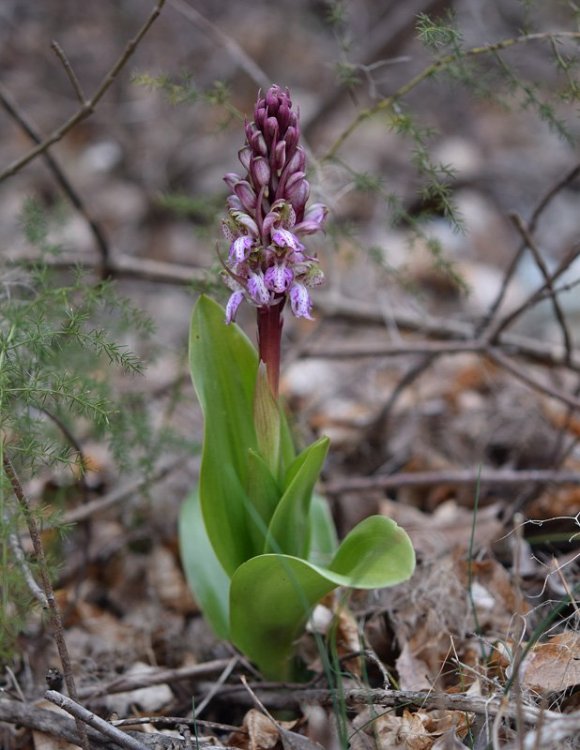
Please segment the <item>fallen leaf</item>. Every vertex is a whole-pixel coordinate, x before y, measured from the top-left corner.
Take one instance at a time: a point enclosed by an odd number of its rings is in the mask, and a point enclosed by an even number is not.
[[[429,669],[425,662],[414,655],[412,651],[409,643],[405,643],[399,656],[396,661],[396,667],[399,679],[398,681],[400,690],[416,691],[429,690],[433,686],[429,677]]]
[[[154,549],[148,573],[151,585],[156,592],[161,603],[170,609],[183,614],[192,614],[199,611],[187,584],[184,575],[171,551],[165,547],[159,546]]]
[[[400,524],[409,534],[416,552],[424,557],[437,557],[453,549],[467,550],[470,546],[473,522],[473,511],[459,506],[455,501],[447,501],[437,507],[433,513],[424,513],[418,509],[388,500],[383,500],[380,504],[380,512]],[[476,549],[490,546],[504,534],[501,522],[497,520],[498,505],[491,505],[478,511],[475,533],[474,544]]]
[[[521,663],[519,676],[522,685],[532,690],[543,693],[548,692],[559,692],[580,684],[580,633],[568,631],[561,634],[554,636],[546,643],[536,644]]]

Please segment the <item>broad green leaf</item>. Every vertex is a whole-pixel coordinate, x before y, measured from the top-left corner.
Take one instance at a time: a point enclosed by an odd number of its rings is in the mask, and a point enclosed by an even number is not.
[[[327,565],[332,559],[338,546],[338,542],[335,525],[326,499],[315,492],[312,497],[312,501],[310,509],[310,546],[308,556],[308,561],[318,565]]]
[[[196,489],[186,500],[181,507],[179,521],[179,536],[181,557],[187,581],[202,611],[217,635],[225,639],[229,638],[229,579],[216,556],[205,530],[201,510],[198,491]]]
[[[270,523],[268,538],[265,548],[265,553],[274,552],[306,557],[310,541],[310,508],[314,486],[319,477],[328,450],[329,442],[328,438],[322,438],[303,451],[295,460],[287,471],[285,483],[286,487]]]
[[[249,528],[255,556],[260,554],[264,548],[269,525],[281,495],[281,491],[264,459],[254,451],[250,449],[248,453],[248,485],[247,492],[251,505],[249,512]]]
[[[253,418],[253,402],[258,360],[257,353],[249,340],[237,326],[225,324],[223,310],[217,303],[202,295],[194,307],[190,332],[190,363],[193,383],[205,417],[204,438],[199,489],[203,517],[209,538],[216,554],[226,572],[231,576],[239,565],[252,555],[252,544],[249,529],[248,514],[249,500],[245,491],[248,467],[247,461],[248,449],[257,447]]]
[[[374,516],[362,521],[343,541],[330,565],[325,568],[288,555],[266,554],[250,559],[239,568],[232,578],[230,592],[230,632],[233,643],[256,663],[267,678],[288,679],[292,676],[292,656],[295,640],[300,634],[313,607],[324,595],[340,585],[365,589],[395,585],[409,578],[414,570],[415,560],[413,548],[407,534],[393,521],[384,517]]]
[[[267,464],[273,476],[277,479],[280,475],[281,416],[279,406],[274,397],[267,380],[265,364],[261,363],[257,373],[254,401],[254,422],[259,452]]]
[[[296,457],[296,453],[293,439],[286,416],[283,401],[280,401],[280,429],[281,433],[280,440],[280,476],[284,476],[288,468]]]

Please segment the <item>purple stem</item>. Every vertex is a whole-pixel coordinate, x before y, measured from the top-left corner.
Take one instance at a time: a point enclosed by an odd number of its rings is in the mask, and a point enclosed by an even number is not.
[[[269,306],[259,307],[257,311],[259,356],[261,361],[265,363],[268,382],[274,398],[278,399],[279,391],[280,359],[281,351],[281,338],[283,322],[282,314],[285,298],[278,304]]]

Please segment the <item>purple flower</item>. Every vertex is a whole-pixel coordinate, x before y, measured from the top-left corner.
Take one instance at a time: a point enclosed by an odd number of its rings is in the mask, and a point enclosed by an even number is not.
[[[290,298],[292,311],[296,317],[303,317],[312,320],[311,312],[312,302],[307,288],[302,283],[294,282],[290,289]]]
[[[226,323],[229,324],[235,320],[235,316],[238,308],[244,298],[244,293],[240,290],[233,292],[228,301],[226,307]]]
[[[276,245],[282,248],[289,248],[293,250],[298,250],[302,248],[302,246],[297,237],[291,232],[285,229],[277,229],[272,234],[272,242]]]
[[[267,287],[277,293],[282,294],[286,292],[294,277],[293,272],[283,262],[269,267],[265,274],[264,279]]]
[[[224,281],[233,290],[226,308],[226,322],[232,322],[243,299],[260,309],[276,306],[281,310],[286,297],[295,316],[311,319],[312,304],[308,288],[322,283],[323,275],[316,258],[307,254],[300,238],[322,230],[327,214],[327,208],[318,202],[306,209],[310,186],[306,178],[306,154],[299,144],[300,128],[298,113],[293,109],[289,92],[274,84],[255,104],[253,121],[245,123],[246,144],[238,152],[239,160],[245,171],[243,177],[231,171],[223,177],[231,192],[227,200],[228,216],[222,223],[224,235],[230,244],[228,259],[225,264]]]
[[[235,239],[230,248],[229,260],[237,264],[243,263],[247,256],[248,252],[251,248],[254,242],[251,237],[245,236],[241,236]]]
[[[259,272],[250,272],[247,284],[247,290],[251,298],[258,307],[263,306],[268,306],[271,300],[270,293],[266,285],[264,276],[262,272],[258,271]]]

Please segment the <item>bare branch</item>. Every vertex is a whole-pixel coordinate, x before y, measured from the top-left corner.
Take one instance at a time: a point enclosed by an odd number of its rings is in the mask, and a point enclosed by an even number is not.
[[[57,41],[53,40],[51,44],[51,47],[54,51],[61,62],[70,81],[74,91],[81,106],[84,106],[86,102],[86,98],[83,91],[80,83],[70,63],[63,50],[60,46]]]
[[[147,746],[125,733],[110,724],[82,706],[75,701],[54,690],[47,690],[45,694],[45,698],[61,708],[78,720],[97,730],[102,734],[108,737],[127,750],[148,750]]]
[[[539,269],[544,279],[546,287],[546,291],[550,297],[552,304],[555,316],[559,324],[562,334],[563,342],[566,354],[566,361],[569,362],[571,358],[572,348],[572,342],[563,311],[558,301],[551,276],[538,248],[529,230],[525,225],[520,216],[516,214],[511,214],[510,219],[520,234],[525,244],[530,250]]]
[[[435,74],[457,61],[459,53],[451,53],[440,58],[425,68],[391,95],[382,99],[369,108],[361,110],[351,122],[341,133],[326,152],[320,161],[325,161],[333,159],[342,145],[358,127],[361,123],[377,114],[391,109],[397,100],[405,96],[426,80],[430,79]],[[496,52],[517,45],[537,41],[565,38],[572,39],[580,39],[580,32],[546,32],[523,35],[494,43],[472,48],[461,52],[462,57],[475,57]]]
[[[106,268],[110,254],[108,243],[100,226],[91,216],[84,202],[72,185],[56,160],[48,150],[42,153],[43,159],[59,185],[72,204],[83,217],[87,223],[93,235],[101,257],[102,267]],[[6,111],[35,144],[42,144],[42,139],[40,135],[19,109],[6,90],[0,85],[0,103]]]
[[[62,619],[60,611],[56,601],[38,526],[30,505],[14,468],[8,456],[4,452],[3,459],[3,468],[12,488],[15,497],[26,521],[30,535],[36,559],[39,566],[40,575],[53,627],[53,632],[62,667],[65,683],[70,696],[76,700],[76,688],[73,675],[72,664],[66,643]],[[77,728],[82,746],[85,750],[89,750],[89,744],[85,725],[77,719]]]
[[[59,141],[74,127],[92,114],[97,104],[108,90],[120,72],[126,64],[147,32],[159,15],[166,0],[158,0],[149,16],[134,38],[129,41],[118,59],[102,80],[90,100],[86,101],[68,120],[55,130],[40,143],[26,154],[13,162],[0,173],[0,182],[15,174],[39,155],[45,152],[50,146]]]
[[[404,472],[388,475],[378,475],[367,477],[345,478],[324,484],[324,492],[329,495],[337,495],[352,491],[385,490],[403,487],[415,487],[441,485],[465,486],[486,485],[516,486],[532,483],[544,484],[549,483],[561,485],[568,484],[580,484],[580,472],[560,470],[506,470],[476,469],[416,472]]]
[[[483,319],[476,330],[477,337],[484,337],[487,331],[491,326],[497,312],[504,300],[506,292],[516,270],[520,260],[526,249],[526,243],[522,242],[519,246],[504,276],[501,287],[487,314]],[[533,235],[542,214],[557,194],[566,187],[573,182],[580,173],[580,164],[577,164],[562,178],[549,188],[538,203],[532,214],[528,223],[528,232]]]

